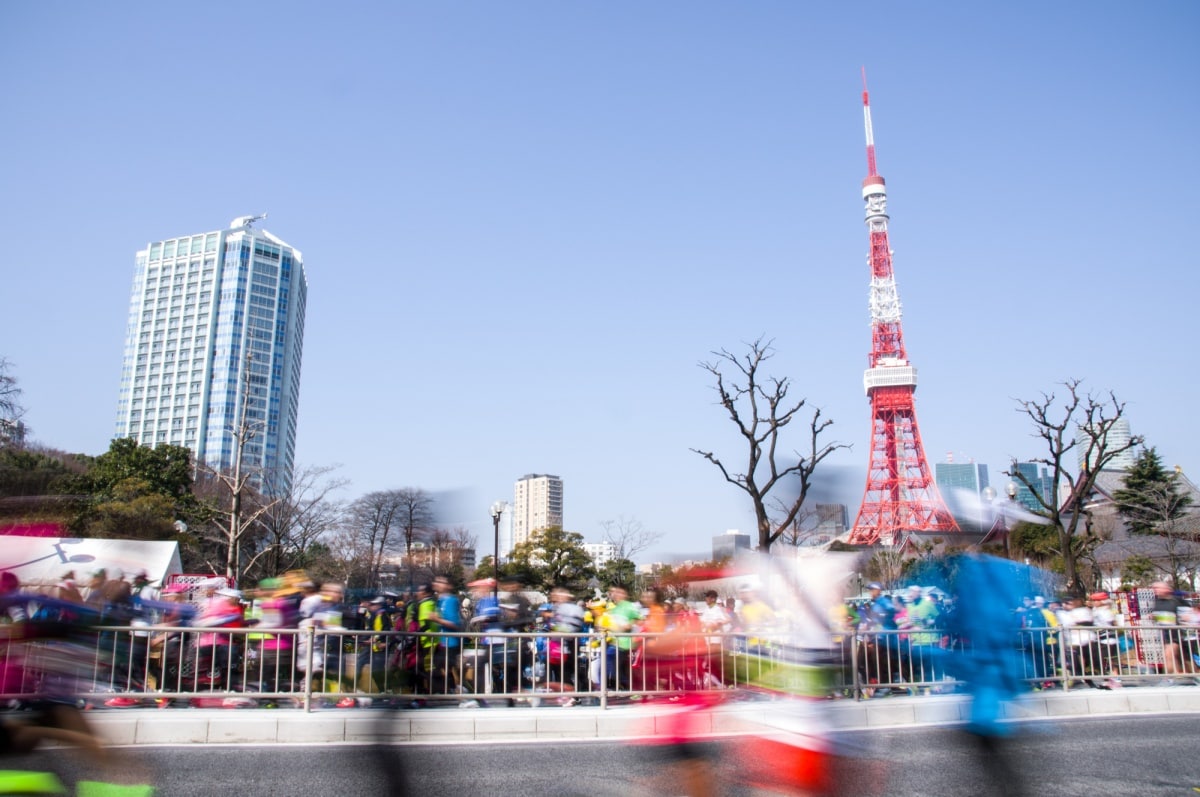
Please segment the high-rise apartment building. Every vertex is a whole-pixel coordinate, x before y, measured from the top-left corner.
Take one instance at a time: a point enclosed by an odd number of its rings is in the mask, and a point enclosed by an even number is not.
[[[532,533],[541,529],[563,525],[563,482],[559,477],[547,474],[526,474],[515,483],[513,506],[511,516],[512,534],[511,543],[513,547],[528,540]]]
[[[232,468],[237,457],[237,431],[246,430],[241,462],[259,488],[274,495],[289,490],[294,464],[307,286],[301,253],[269,232],[251,227],[260,217],[239,217],[226,229],[152,242],[136,255],[115,436],[133,438],[145,446],[166,443],[189,447],[196,461],[221,470]]]

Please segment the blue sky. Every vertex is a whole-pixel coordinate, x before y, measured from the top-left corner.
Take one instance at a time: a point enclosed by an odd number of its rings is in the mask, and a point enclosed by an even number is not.
[[[102,453],[113,430],[133,255],[149,241],[221,228],[237,215],[270,212],[265,227],[303,252],[309,284],[298,454],[302,465],[340,464],[349,497],[398,486],[464,490],[474,501],[451,519],[491,539],[487,507],[526,472],[555,473],[565,480],[566,527],[598,540],[603,520],[631,517],[664,536],[650,554],[706,554],[712,534],[754,527],[748,502],[690,448],[713,449],[733,465],[745,456],[698,362],[764,335],[776,342],[770,370],[835,421],[827,439],[854,446],[828,461],[850,486],[842,499],[858,508],[866,466],[869,407],[860,383],[870,345],[861,180],[865,175],[859,67],[868,69],[880,172],[888,179],[891,237],[909,355],[921,371],[916,407],[929,461],[984,461],[997,482],[1009,459],[1041,454],[1013,399],[1036,397],[1070,377],[1125,400],[1131,425],[1171,464],[1200,473],[1195,412],[1196,215],[1187,186],[1200,170],[1197,155],[1200,7],[1193,3],[550,3],[6,3],[0,5],[1,229],[5,244],[0,353],[13,362],[37,440],[67,450]]]

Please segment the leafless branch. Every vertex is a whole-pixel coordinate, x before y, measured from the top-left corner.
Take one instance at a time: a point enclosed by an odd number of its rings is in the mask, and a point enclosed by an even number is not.
[[[849,446],[837,443],[822,444],[819,439],[833,421],[821,418],[821,409],[814,409],[810,426],[807,453],[793,452],[797,460],[785,467],[780,466],[781,433],[807,405],[806,398],[789,402],[790,379],[759,375],[762,364],[773,356],[772,342],[760,339],[748,344],[749,351],[741,357],[723,349],[713,353],[717,360],[699,363],[701,367],[713,375],[720,405],[725,409],[747,446],[747,465],[744,473],[732,473],[712,451],[692,449],[719,469],[726,481],[736,486],[749,496],[754,507],[758,531],[758,547],[765,552],[794,521],[808,495],[814,470],[832,452]],[[799,489],[795,498],[783,504],[780,518],[773,518],[768,508],[768,495],[786,480],[799,479]],[[726,379],[724,370],[731,366],[740,373],[741,378],[733,383]]]

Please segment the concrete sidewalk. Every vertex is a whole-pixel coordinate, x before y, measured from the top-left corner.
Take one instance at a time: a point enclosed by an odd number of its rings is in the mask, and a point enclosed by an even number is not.
[[[295,709],[108,709],[88,712],[87,716],[104,739],[114,745],[173,744],[311,744],[389,742],[478,742],[546,739],[565,740],[636,738],[660,734],[667,715],[679,710],[673,703],[656,703],[614,706],[604,710],[594,707],[436,708],[393,710],[371,708],[323,709],[308,713]],[[1138,687],[1112,691],[1085,690],[1036,692],[1007,707],[1006,714],[1014,720],[1138,714],[1200,713],[1200,687]],[[965,721],[969,701],[962,695],[946,695],[790,703],[787,709],[831,729],[850,730],[911,726],[951,725]],[[700,734],[730,735],[762,729],[757,720],[780,703],[746,701],[730,703],[698,717]]]

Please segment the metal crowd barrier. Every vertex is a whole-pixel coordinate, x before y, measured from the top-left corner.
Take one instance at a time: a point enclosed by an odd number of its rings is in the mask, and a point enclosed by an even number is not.
[[[760,693],[860,699],[896,694],[950,693],[961,686],[954,676],[955,655],[970,650],[970,642],[936,630],[850,631],[833,635],[825,648],[803,648],[787,635],[764,633],[445,633],[375,632],[332,629],[199,628],[124,626],[95,629],[66,639],[0,642],[0,662],[4,675],[0,699],[19,701],[33,695],[77,698],[97,706],[294,706],[306,709],[379,703],[397,706],[499,704],[584,703],[606,707],[613,701],[665,698],[693,691]],[[1013,641],[1013,659],[1022,669],[1017,675],[1034,689],[1100,687],[1181,680],[1190,683],[1200,671],[1200,629],[1193,626],[1123,626],[1111,628],[1063,627],[1021,630]],[[1179,666],[1165,666],[1170,656]]]

